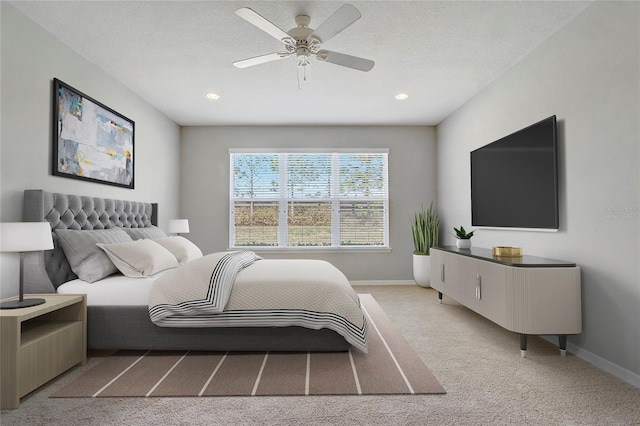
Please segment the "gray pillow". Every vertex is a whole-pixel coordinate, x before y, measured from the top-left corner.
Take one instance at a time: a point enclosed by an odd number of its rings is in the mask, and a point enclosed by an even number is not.
[[[144,239],[152,239],[167,238],[166,233],[161,229],[157,227],[152,225],[153,226],[142,228],[122,228],[133,240]]]
[[[67,230],[59,229],[55,231],[58,237],[58,240],[73,271],[80,279],[91,283],[97,281],[118,271],[116,267],[106,254],[98,247],[96,243],[112,243],[132,241],[131,237],[124,232],[121,228],[114,227],[106,230]]]

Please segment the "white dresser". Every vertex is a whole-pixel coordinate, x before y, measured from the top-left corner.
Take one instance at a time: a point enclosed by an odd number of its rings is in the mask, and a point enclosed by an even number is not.
[[[510,331],[520,334],[521,355],[526,356],[527,335],[558,335],[561,354],[566,355],[566,335],[582,333],[580,268],[573,263],[531,256],[525,256],[509,258],[492,256],[492,250],[480,248],[462,249],[451,247],[431,247],[431,286],[439,292],[440,303],[445,295]]]

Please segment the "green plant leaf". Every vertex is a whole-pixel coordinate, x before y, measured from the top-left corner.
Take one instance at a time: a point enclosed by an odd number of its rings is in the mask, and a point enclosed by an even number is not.
[[[426,255],[430,254],[430,248],[438,244],[439,230],[440,220],[437,214],[433,208],[433,201],[426,212],[424,209],[424,204],[421,205],[421,210],[416,214],[411,222],[414,244],[414,253]]]
[[[461,239],[470,239],[473,235],[475,231],[467,232],[462,225],[461,225],[459,229],[455,227],[452,229],[454,229],[456,238]]]

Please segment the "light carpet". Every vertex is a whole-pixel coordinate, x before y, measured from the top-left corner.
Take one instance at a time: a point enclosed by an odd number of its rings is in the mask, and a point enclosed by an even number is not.
[[[357,350],[329,353],[289,353],[150,351],[122,351],[111,356],[54,394],[53,397],[173,397],[347,395],[443,394],[445,390],[370,294],[360,294],[361,303],[369,324],[368,338],[369,352],[364,353]]]
[[[0,411],[0,425],[40,426],[63,425],[101,426],[175,425],[202,426],[256,425],[283,426],[295,425],[330,426],[375,425],[385,426],[428,425],[476,426],[517,425],[638,425],[640,417],[640,389],[610,375],[569,352],[566,357],[560,357],[556,343],[530,336],[527,358],[520,357],[518,334],[509,332],[446,297],[443,304],[438,304],[438,292],[413,285],[373,286],[356,286],[357,293],[370,293],[435,375],[446,390],[447,394],[431,395],[296,396],[200,398],[49,398],[53,394],[103,361],[105,357],[91,354],[86,365],[77,367],[21,399],[20,409]]]

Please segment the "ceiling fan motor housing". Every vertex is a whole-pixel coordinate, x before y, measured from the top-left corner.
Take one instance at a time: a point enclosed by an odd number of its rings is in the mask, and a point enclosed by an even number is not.
[[[298,26],[290,30],[288,33],[291,37],[294,43],[287,46],[291,49],[289,53],[294,53],[297,57],[299,65],[305,66],[305,65],[309,64],[309,57],[318,51],[321,43],[319,39],[313,37],[309,41],[309,37],[313,32],[314,30],[308,27],[310,20],[309,16],[305,15],[297,15],[295,21]]]

